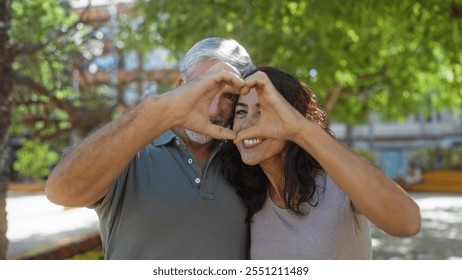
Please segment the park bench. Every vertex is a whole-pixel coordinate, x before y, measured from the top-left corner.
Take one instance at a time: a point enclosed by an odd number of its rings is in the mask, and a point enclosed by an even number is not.
[[[444,170],[433,170],[424,172],[422,177],[422,181],[413,185],[411,185],[408,191],[419,192],[431,192],[454,193],[462,193],[462,171]]]

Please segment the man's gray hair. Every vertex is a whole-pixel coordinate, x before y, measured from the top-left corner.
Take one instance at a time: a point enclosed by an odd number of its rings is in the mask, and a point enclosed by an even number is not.
[[[180,70],[183,74],[186,81],[190,75],[199,65],[203,60],[208,60],[227,63],[235,67],[240,73],[242,77],[243,77],[257,69],[253,64],[251,59],[245,48],[236,41],[232,39],[219,38],[215,37],[211,37],[202,40],[198,42],[189,50],[185,56]]]

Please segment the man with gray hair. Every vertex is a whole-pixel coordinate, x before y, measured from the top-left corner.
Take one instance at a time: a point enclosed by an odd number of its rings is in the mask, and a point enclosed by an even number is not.
[[[237,41],[221,38],[207,38],[194,45],[185,56],[176,88],[165,94],[147,97],[134,108],[88,137],[64,156],[49,176],[45,189],[47,197],[54,203],[72,207],[93,207],[99,216],[102,243],[106,259],[244,259],[246,255],[247,231],[245,206],[234,189],[221,175],[219,161],[216,157],[220,147],[221,139],[234,139],[235,133],[227,127],[233,113],[237,95],[246,82],[241,78],[255,68],[246,50]]]

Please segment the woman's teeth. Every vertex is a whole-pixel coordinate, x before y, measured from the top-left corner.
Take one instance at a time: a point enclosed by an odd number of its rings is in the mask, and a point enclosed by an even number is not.
[[[243,141],[244,145],[248,146],[253,145],[255,145],[260,143],[264,140],[260,139],[248,139]]]

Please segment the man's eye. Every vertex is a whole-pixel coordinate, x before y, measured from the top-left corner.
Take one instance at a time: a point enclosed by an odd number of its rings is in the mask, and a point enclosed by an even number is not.
[[[225,99],[230,103],[235,104],[237,102],[238,98],[238,94],[236,94],[228,93],[224,95]]]

